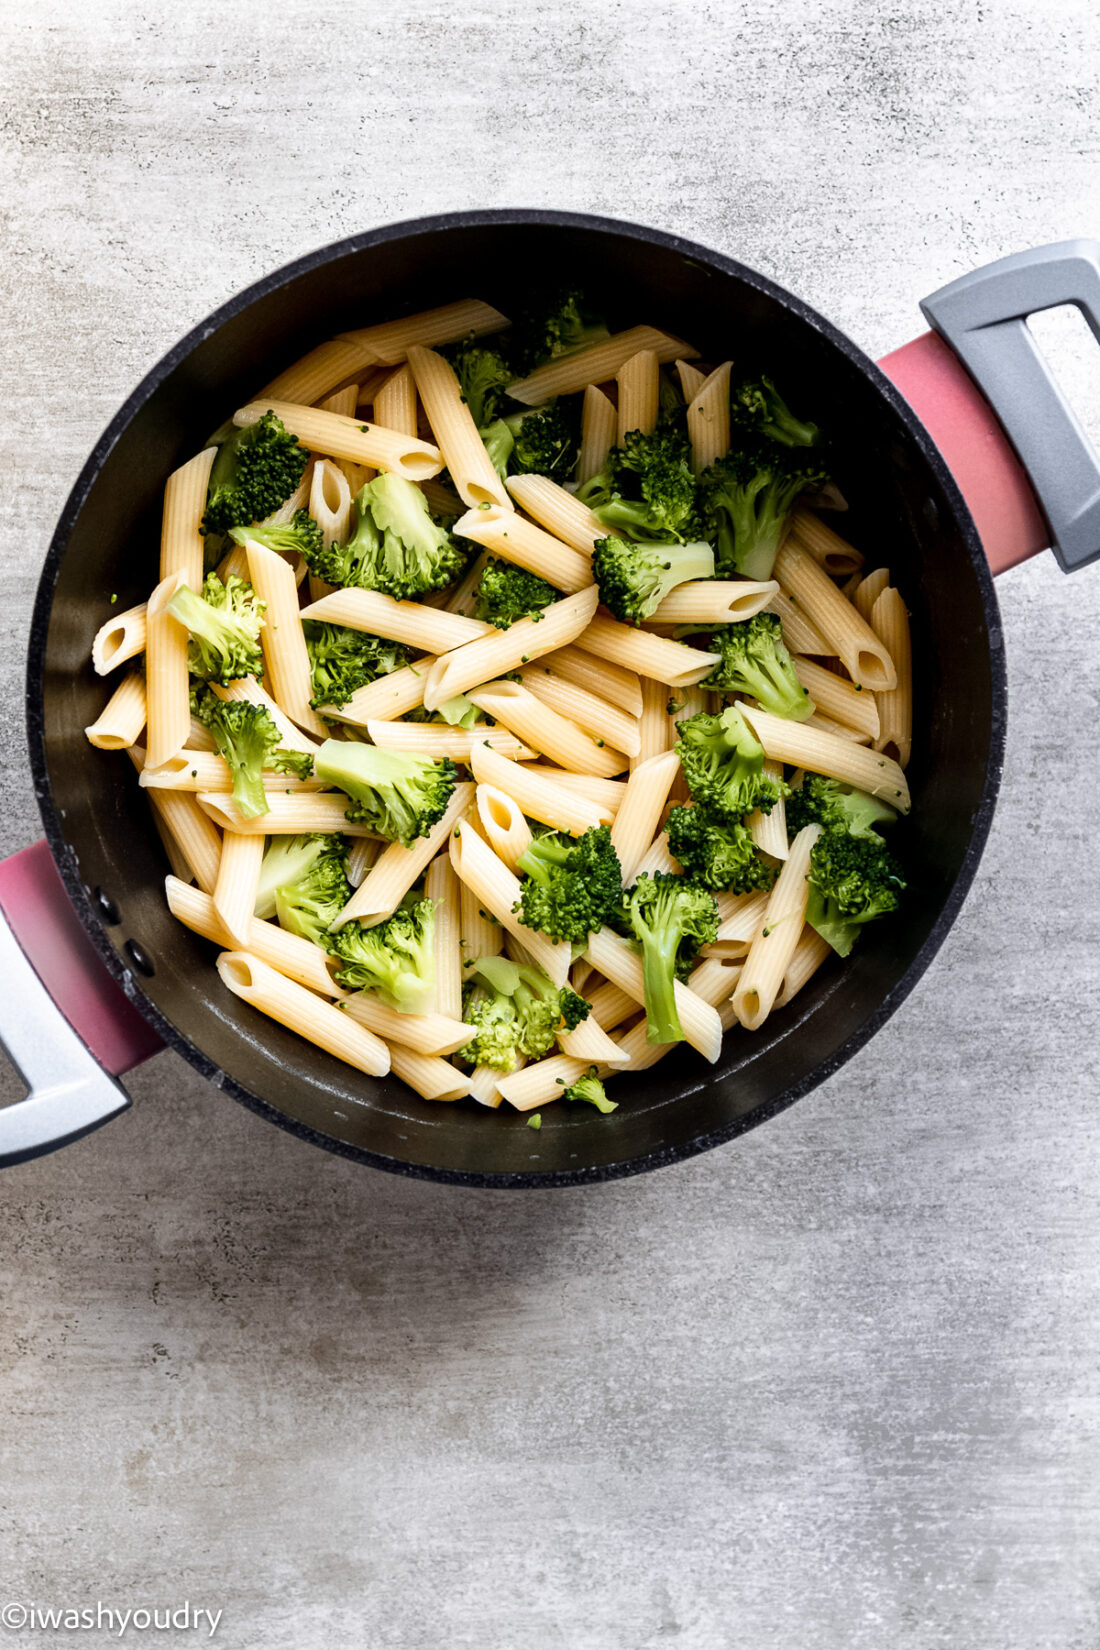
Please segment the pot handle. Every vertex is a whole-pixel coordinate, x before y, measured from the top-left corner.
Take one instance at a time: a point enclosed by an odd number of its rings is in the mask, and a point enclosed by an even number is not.
[[[132,1101],[116,1077],[156,1052],[162,1043],[114,981],[77,918],[45,842],[41,842],[0,863],[0,1040],[29,1087],[28,1096],[0,1110],[0,1167],[21,1163],[73,1142],[128,1108]]]
[[[1077,239],[1013,254],[959,278],[922,301],[921,308],[935,329],[884,358],[879,364],[918,413],[941,450],[966,499],[996,574],[1051,544],[1063,570],[1072,572],[1100,557],[1100,460],[1054,377],[1026,321],[1031,313],[1071,303],[1079,308],[1100,341],[1100,243]]]

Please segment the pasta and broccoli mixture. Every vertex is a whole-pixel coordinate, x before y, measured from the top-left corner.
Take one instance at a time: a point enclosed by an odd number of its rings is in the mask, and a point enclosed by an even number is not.
[[[533,298],[512,319],[473,299],[339,335],[281,373],[166,481],[158,583],[146,602],[103,623],[91,654],[100,675],[129,667],[87,738],[132,758],[171,864],[166,897],[176,918],[214,944],[223,987],[323,1049],[374,1077],[392,1071],[426,1099],[511,1105],[540,1127],[542,1106],[558,1099],[613,1112],[607,1078],[651,1066],[683,1040],[714,1063],[726,1029],[755,1030],[792,999],[831,952],[847,956],[863,925],[895,911],[905,882],[883,834],[907,810],[912,697],[908,612],[886,569],[871,571],[823,517],[844,504],[830,477],[828,441],[764,376],[746,379],[650,325],[611,333],[574,292]]]

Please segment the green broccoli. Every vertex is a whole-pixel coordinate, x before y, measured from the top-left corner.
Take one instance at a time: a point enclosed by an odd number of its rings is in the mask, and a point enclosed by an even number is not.
[[[342,964],[336,981],[349,990],[373,990],[383,1002],[401,1013],[421,1014],[430,1012],[434,996],[436,968],[434,948],[435,902],[414,896],[408,897],[391,917],[371,927],[354,920],[341,925],[330,937],[330,948]]]
[[[809,887],[806,920],[839,955],[847,957],[863,925],[896,910],[905,885],[899,866],[874,831],[858,836],[847,830],[822,830],[811,850],[808,877]]]
[[[798,419],[793,415],[769,378],[761,376],[754,380],[746,380],[734,388],[731,398],[731,420],[734,430],[747,432],[752,436],[762,436],[772,441],[791,447],[806,447],[818,445],[821,432],[816,424]]]
[[[478,958],[463,991],[463,1020],[477,1028],[476,1037],[461,1049],[463,1060],[505,1071],[514,1070],[520,1056],[536,1060],[552,1048],[559,1029],[571,1030],[589,1015],[589,1005],[567,987],[557,988],[540,969],[499,956]]]
[[[399,643],[347,627],[320,621],[304,620],[303,627],[310,662],[313,696],[311,703],[316,708],[331,706],[337,708],[345,704],[358,689],[406,665],[412,656],[411,651]]]
[[[306,509],[302,509],[296,512],[289,523],[265,525],[260,524],[236,526],[230,529],[230,537],[243,546],[252,540],[279,554],[303,554],[307,560],[323,551],[323,537],[321,528]]]
[[[316,772],[319,779],[345,792],[351,801],[346,816],[350,822],[364,822],[388,840],[398,840],[408,846],[417,838],[426,835],[447,809],[457,777],[456,765],[447,758],[432,762],[411,754],[343,740],[328,739],[320,747],[316,756]]]
[[[469,730],[481,719],[482,715],[477,706],[463,693],[443,702],[435,711],[428,711],[421,705],[407,712],[403,720],[421,723],[440,723]]]
[[[239,678],[263,675],[263,660],[259,640],[266,604],[256,598],[252,584],[232,574],[224,584],[216,574],[206,576],[200,596],[184,585],[168,602],[168,612],[191,633],[188,650],[189,666],[193,675],[225,685]]]
[[[522,618],[541,619],[546,606],[561,599],[563,593],[536,575],[510,562],[497,558],[489,558],[485,564],[477,590],[475,616],[503,631]]]
[[[749,828],[740,821],[724,818],[708,807],[675,805],[670,810],[666,825],[669,849],[691,880],[711,890],[729,890],[738,894],[772,887],[776,873],[760,855]]]
[[[428,590],[440,588],[455,579],[465,566],[465,554],[450,533],[432,518],[425,495],[416,485],[393,472],[383,472],[360,490],[355,502],[355,529],[348,543],[305,553],[310,571],[334,585],[378,590],[398,600],[415,599]]]
[[[524,375],[557,356],[588,346],[610,336],[606,324],[588,311],[582,293],[574,288],[534,294],[521,311],[506,336],[506,346],[517,376]]]
[[[209,482],[206,506],[200,529],[203,534],[226,534],[232,527],[261,521],[284,504],[300,483],[309,455],[270,410],[254,424],[226,430],[214,460]]]
[[[267,920],[276,915],[276,888],[299,884],[305,879],[314,863],[322,853],[330,855],[344,852],[343,840],[337,833],[312,833],[297,835],[276,835],[268,838],[262,862],[254,910],[255,917]]]
[[[690,446],[685,433],[669,424],[647,435],[637,431],[627,433],[621,446],[612,449],[602,469],[577,489],[577,495],[613,533],[632,539],[664,541],[672,537],[680,543],[700,537],[696,497],[697,489],[690,459]]]
[[[595,541],[592,557],[592,569],[603,604],[622,622],[638,624],[651,617],[664,599],[676,586],[689,580],[713,578],[715,557],[708,543],[680,543],[634,542],[620,538],[609,537]]]
[[[569,1085],[563,1086],[562,1099],[570,1101],[581,1101],[593,1104],[600,1113],[607,1114],[617,1109],[618,1103],[609,1100],[602,1082],[597,1075],[598,1067],[593,1064],[588,1071]]]
[[[816,775],[807,775],[799,788],[792,791],[786,809],[788,829],[792,835],[808,824],[819,823],[828,831],[847,832],[856,837],[879,839],[876,826],[894,824],[898,815],[892,807],[867,793],[839,781]]]
[[[536,836],[519,860],[517,868],[524,874],[520,898],[513,910],[527,927],[540,931],[556,942],[566,940],[577,945],[586,945],[590,933],[599,929],[615,911],[621,899],[622,872],[608,826],[592,827],[576,840],[555,832]]]
[[[208,690],[195,700],[198,717],[209,730],[220,753],[232,771],[233,780],[232,793],[240,813],[246,818],[258,817],[270,811],[262,776],[264,768],[308,778],[314,761],[308,753],[280,748],[280,731],[266,707],[246,701],[222,701]]]
[[[577,460],[580,435],[576,398],[569,404],[560,399],[509,415],[503,421],[511,434],[513,443],[508,463],[508,471],[513,474],[534,473],[563,482],[571,478]]]
[[[648,1043],[669,1043],[683,1040],[683,1033],[675,1001],[675,980],[686,978],[701,946],[714,941],[720,924],[714,894],[683,876],[658,872],[640,874],[634,886],[625,891],[615,926],[634,940],[641,952]]]
[[[504,481],[509,473],[514,445],[514,437],[507,420],[500,417],[478,431],[481,437],[490,461],[500,480]]]
[[[333,833],[313,859],[308,869],[295,878],[279,882],[274,892],[277,919],[282,928],[326,948],[331,948],[330,927],[353,893],[347,874],[347,849],[342,839]]]
[[[712,632],[710,651],[720,654],[720,662],[701,685],[707,689],[753,697],[767,712],[796,721],[803,721],[814,712],[815,704],[800,681],[783,640],[780,619],[773,614],[761,612],[746,621],[723,626]]]
[[[708,806],[722,819],[738,820],[755,808],[767,814],[788,789],[783,781],[775,781],[763,773],[764,753],[736,705],[730,705],[719,715],[699,713],[677,724],[680,760],[687,786],[694,801]]]
[[[699,480],[699,502],[705,534],[714,545],[719,576],[765,580],[770,578],[787,518],[801,492],[822,487],[828,479],[828,471],[812,456],[761,442],[731,452],[705,470]]]
[[[471,335],[463,340],[440,351],[449,361],[458,379],[461,394],[479,431],[492,423],[505,399],[507,386],[517,376],[503,354]]]

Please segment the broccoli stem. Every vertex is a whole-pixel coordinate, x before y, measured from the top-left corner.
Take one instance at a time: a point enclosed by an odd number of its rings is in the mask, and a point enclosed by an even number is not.
[[[662,1044],[682,1041],[684,1036],[675,1001],[675,966],[680,934],[670,929],[656,933],[649,929],[642,938],[643,983],[647,1021],[647,1043]]]

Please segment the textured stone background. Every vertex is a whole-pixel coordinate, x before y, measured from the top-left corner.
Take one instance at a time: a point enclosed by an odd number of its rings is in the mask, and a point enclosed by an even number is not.
[[[1002,581],[1013,707],[1004,797],[976,889],[939,961],[893,1022],[837,1079],[745,1141],[657,1177],[581,1191],[507,1196],[401,1183],[314,1152],[238,1109],[169,1055],[133,1076],[134,1112],[68,1153],[7,1174],[0,1189],[3,1337],[0,1588],[25,1603],[199,1603],[225,1611],[217,1642],[245,1649],[645,1650],[674,1642],[687,1650],[1092,1650],[1100,1641],[1097,944],[1100,915],[1095,849],[1098,569],[1067,582],[1047,556]],[[7,577],[0,650],[4,852],[37,835],[22,734],[22,643],[38,570],[60,501],[97,434],[137,378],[198,318],[274,264],[366,224],[466,205],[566,205],[677,228],[770,272],[880,354],[918,329],[916,298],[969,267],[1020,246],[1098,230],[1097,25],[1092,0],[634,1],[348,4],[189,0],[173,6],[5,0],[1,179],[3,335],[0,506]]]

